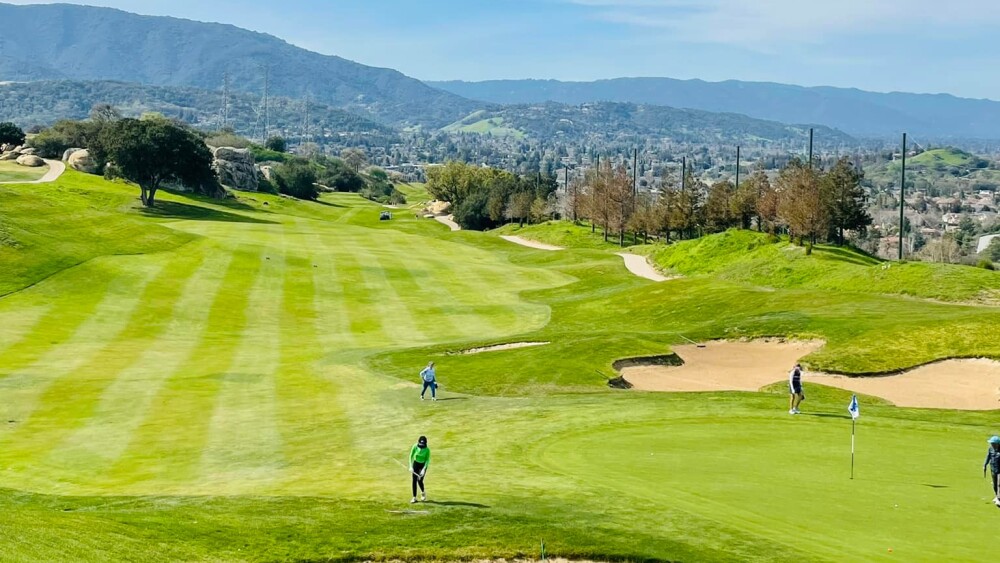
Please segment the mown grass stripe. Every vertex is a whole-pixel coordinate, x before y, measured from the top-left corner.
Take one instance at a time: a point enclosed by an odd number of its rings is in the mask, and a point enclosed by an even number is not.
[[[172,304],[172,310],[161,319],[166,328],[157,337],[155,345],[146,346],[141,357],[119,373],[101,392],[94,410],[85,425],[66,438],[50,455],[48,464],[57,467],[89,467],[98,475],[103,475],[104,470],[112,465],[125,450],[166,379],[184,363],[190,361],[202,335],[214,296],[220,289],[231,258],[229,254],[213,247],[203,251],[204,256],[197,271],[188,276],[183,284],[177,284],[179,296]]]
[[[65,344],[50,349],[35,362],[0,380],[0,393],[5,399],[1,412],[5,420],[14,421],[16,431],[4,434],[0,440],[0,456],[16,456],[21,466],[29,464],[30,460],[23,457],[15,445],[17,440],[57,423],[58,419],[35,418],[35,410],[44,406],[43,400],[51,386],[60,379],[92,362],[107,345],[107,341],[113,341],[124,336],[128,326],[128,321],[139,307],[146,287],[164,267],[162,263],[150,262],[112,279],[107,291],[91,317],[77,327],[76,331]],[[61,398],[48,395],[48,399],[57,401]]]
[[[222,284],[214,297],[203,334],[191,356],[164,383],[141,425],[132,436],[129,446],[118,461],[108,472],[108,477],[126,487],[130,484],[141,490],[144,484],[159,493],[168,487],[190,490],[197,485],[200,474],[200,462],[208,437],[213,407],[221,384],[231,364],[246,323],[247,288],[254,284],[260,267],[262,249],[258,247],[239,246],[232,250],[233,258],[229,264]]]
[[[28,335],[35,331],[46,315],[52,308],[52,304],[22,305],[11,300],[6,302],[0,300],[0,305],[10,305],[0,315],[0,358],[5,358],[7,350],[14,346]],[[0,370],[5,369],[0,366]]]
[[[359,265],[361,277],[366,291],[377,297],[374,304],[378,315],[383,319],[383,329],[387,342],[383,341],[381,345],[417,345],[431,340],[421,327],[389,276],[379,255],[385,251],[375,248],[365,248],[364,263]],[[430,319],[423,319],[426,324]]]
[[[217,394],[206,446],[202,455],[200,484],[228,494],[253,491],[262,485],[280,479],[283,464],[283,447],[278,427],[275,374],[279,359],[277,336],[283,301],[283,287],[285,268],[285,257],[282,247],[270,248],[262,262],[257,280],[249,293],[244,314],[247,322],[231,365],[224,376]]]
[[[193,251],[188,253],[173,254],[152,279],[137,289],[138,300],[134,309],[122,316],[128,322],[117,335],[110,335],[105,346],[73,369],[47,382],[37,400],[37,406],[29,421],[18,426],[16,431],[9,436],[10,447],[18,451],[21,458],[29,463],[60,443],[65,436],[87,422],[93,415],[101,394],[120,372],[134,365],[150,347],[157,345],[157,340],[166,328],[175,302],[182,296],[183,284],[177,282],[187,278],[201,263],[203,256],[202,252]]]

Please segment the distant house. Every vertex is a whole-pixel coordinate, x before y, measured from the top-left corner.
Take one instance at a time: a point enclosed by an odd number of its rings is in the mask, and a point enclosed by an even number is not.
[[[994,239],[1000,238],[1000,235],[996,234],[981,237],[978,244],[977,249],[977,253],[981,253],[985,251],[990,245]]]

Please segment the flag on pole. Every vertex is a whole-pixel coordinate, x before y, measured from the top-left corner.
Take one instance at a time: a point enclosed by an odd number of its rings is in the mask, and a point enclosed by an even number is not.
[[[859,407],[856,395],[852,395],[852,399],[850,404],[848,410],[852,417],[852,419],[858,419],[860,414]]]

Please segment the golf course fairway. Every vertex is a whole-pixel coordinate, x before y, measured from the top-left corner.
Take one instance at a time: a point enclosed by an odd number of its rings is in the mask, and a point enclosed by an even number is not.
[[[575,247],[552,253],[514,245],[491,233],[459,232],[401,209],[391,221],[378,221],[380,207],[352,194],[326,194],[316,204],[256,193],[222,201],[165,192],[156,210],[140,211],[135,187],[69,171],[53,184],[0,186],[0,546],[0,561],[303,561],[533,559],[545,555],[590,560],[763,561],[986,561],[995,556],[990,539],[1000,516],[981,471],[988,436],[1000,432],[994,412],[898,408],[877,397],[860,396],[855,477],[851,479],[849,392],[807,381],[803,415],[789,416],[785,386],[779,383],[756,392],[652,393],[608,388],[616,360],[670,355],[672,345],[726,338],[789,337],[827,343],[804,360],[807,368],[853,374],[891,372],[951,357],[1000,357],[1000,308],[976,301],[981,291],[1000,288],[1000,274],[949,266],[935,290],[908,281],[912,268],[882,269],[837,248],[816,255],[838,271],[844,290],[803,281],[785,288],[706,271],[658,284],[630,274],[614,249]],[[429,502],[411,505],[406,456],[419,435],[427,435],[433,456],[427,478]],[[420,401],[417,372],[434,360],[443,386],[438,401]],[[884,276],[878,291],[850,276],[855,267]],[[462,355],[463,350],[524,341],[545,344]],[[797,256],[788,277],[824,266]],[[712,244],[740,239],[756,234],[727,233]],[[405,189],[412,205],[423,200],[417,187]],[[789,366],[779,366],[773,382],[783,381]]]

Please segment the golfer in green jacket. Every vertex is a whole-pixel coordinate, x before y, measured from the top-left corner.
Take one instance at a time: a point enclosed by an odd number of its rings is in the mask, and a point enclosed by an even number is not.
[[[421,492],[421,501],[426,501],[426,496],[424,480],[430,461],[431,455],[426,436],[420,436],[417,442],[411,449],[409,460],[409,464],[412,480],[412,498],[411,503],[418,503],[417,494],[418,485]]]

